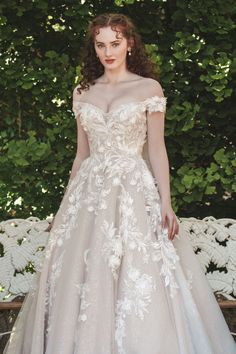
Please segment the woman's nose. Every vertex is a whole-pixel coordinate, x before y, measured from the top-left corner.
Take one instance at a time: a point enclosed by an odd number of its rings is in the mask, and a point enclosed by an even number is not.
[[[110,56],[111,54],[111,49],[108,47],[106,47],[105,50],[105,54],[106,56]]]

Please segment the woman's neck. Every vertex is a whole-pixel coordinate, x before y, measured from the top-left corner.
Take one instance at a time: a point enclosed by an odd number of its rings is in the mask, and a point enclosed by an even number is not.
[[[138,77],[137,75],[130,72],[126,69],[124,70],[105,70],[103,75],[96,81],[98,82],[108,84],[112,84],[110,85],[116,84],[121,82],[125,82],[129,81]]]

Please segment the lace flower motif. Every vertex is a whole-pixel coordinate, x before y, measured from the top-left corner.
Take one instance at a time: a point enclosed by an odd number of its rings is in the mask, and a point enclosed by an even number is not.
[[[86,300],[87,296],[87,294],[89,291],[90,290],[88,285],[85,281],[84,283],[80,283],[75,285],[77,289],[78,293],[80,296],[81,301],[80,306],[80,313],[78,319],[79,322],[83,322],[87,320],[87,316],[85,312],[85,310],[92,304]]]
[[[167,97],[164,97],[155,96],[148,98],[144,101],[143,105],[143,109],[148,111],[150,113],[156,112],[158,111],[163,112],[167,111],[166,110]]]
[[[124,253],[123,245],[122,240],[117,230],[114,226],[113,221],[110,225],[105,219],[102,225],[101,229],[103,233],[105,236],[106,240],[103,245],[102,251],[101,251],[104,258],[110,268],[115,279],[117,279],[118,278],[117,271],[120,265],[122,256]]]
[[[151,302],[151,298],[152,292],[156,290],[156,284],[153,277],[143,272],[131,265],[130,265],[127,272],[128,278],[124,280],[125,285],[124,292],[124,296],[122,300],[118,300],[116,306],[116,316],[115,339],[117,343],[118,351],[119,354],[127,354],[123,346],[123,340],[126,335],[126,324],[125,320],[127,316],[133,313],[139,317],[142,321],[144,319],[145,313],[148,313],[148,306]]]
[[[175,279],[175,274],[174,272],[176,268],[176,264],[179,260],[179,257],[174,247],[172,242],[168,238],[168,229],[166,228],[162,230],[161,236],[159,234],[158,240],[152,243],[153,250],[152,253],[152,260],[155,262],[162,262],[160,274],[164,277],[165,281],[165,287],[169,286],[170,292],[170,296],[173,298],[176,292],[179,287]]]

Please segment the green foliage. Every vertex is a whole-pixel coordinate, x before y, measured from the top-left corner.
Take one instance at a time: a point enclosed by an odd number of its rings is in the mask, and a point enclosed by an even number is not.
[[[234,204],[236,191],[235,173],[236,167],[234,138],[236,134],[235,113],[235,102],[232,98],[236,67],[234,40],[236,4],[233,0],[200,0],[154,1],[150,0],[80,1],[47,1],[21,2],[10,0],[0,5],[0,43],[1,47],[0,66],[1,73],[0,168],[0,198],[1,220],[13,217],[27,217],[32,214],[42,218],[57,211],[66,186],[76,149],[76,124],[71,111],[71,93],[80,75],[81,63],[81,50],[84,33],[91,18],[95,15],[105,12],[121,12],[129,15],[135,22],[144,40],[148,51],[157,68],[162,86],[168,99],[166,118],[166,143],[170,160],[172,199],[175,210],[182,216],[198,216],[213,215],[217,217],[236,217]]]

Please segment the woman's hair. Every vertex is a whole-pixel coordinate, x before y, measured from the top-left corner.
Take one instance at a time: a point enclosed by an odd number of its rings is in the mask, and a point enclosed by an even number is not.
[[[104,68],[96,54],[94,44],[95,36],[99,33],[99,29],[105,27],[109,26],[118,33],[120,31],[127,40],[131,49],[131,55],[126,55],[127,65],[127,69],[133,73],[146,77],[157,79],[157,74],[155,73],[154,66],[147,54],[143,43],[140,36],[131,20],[126,15],[113,13],[106,13],[96,17],[90,22],[86,36],[83,55],[83,65],[81,71],[82,79],[79,83],[78,91],[89,89],[89,85],[95,84],[94,80],[101,76],[104,72]]]

